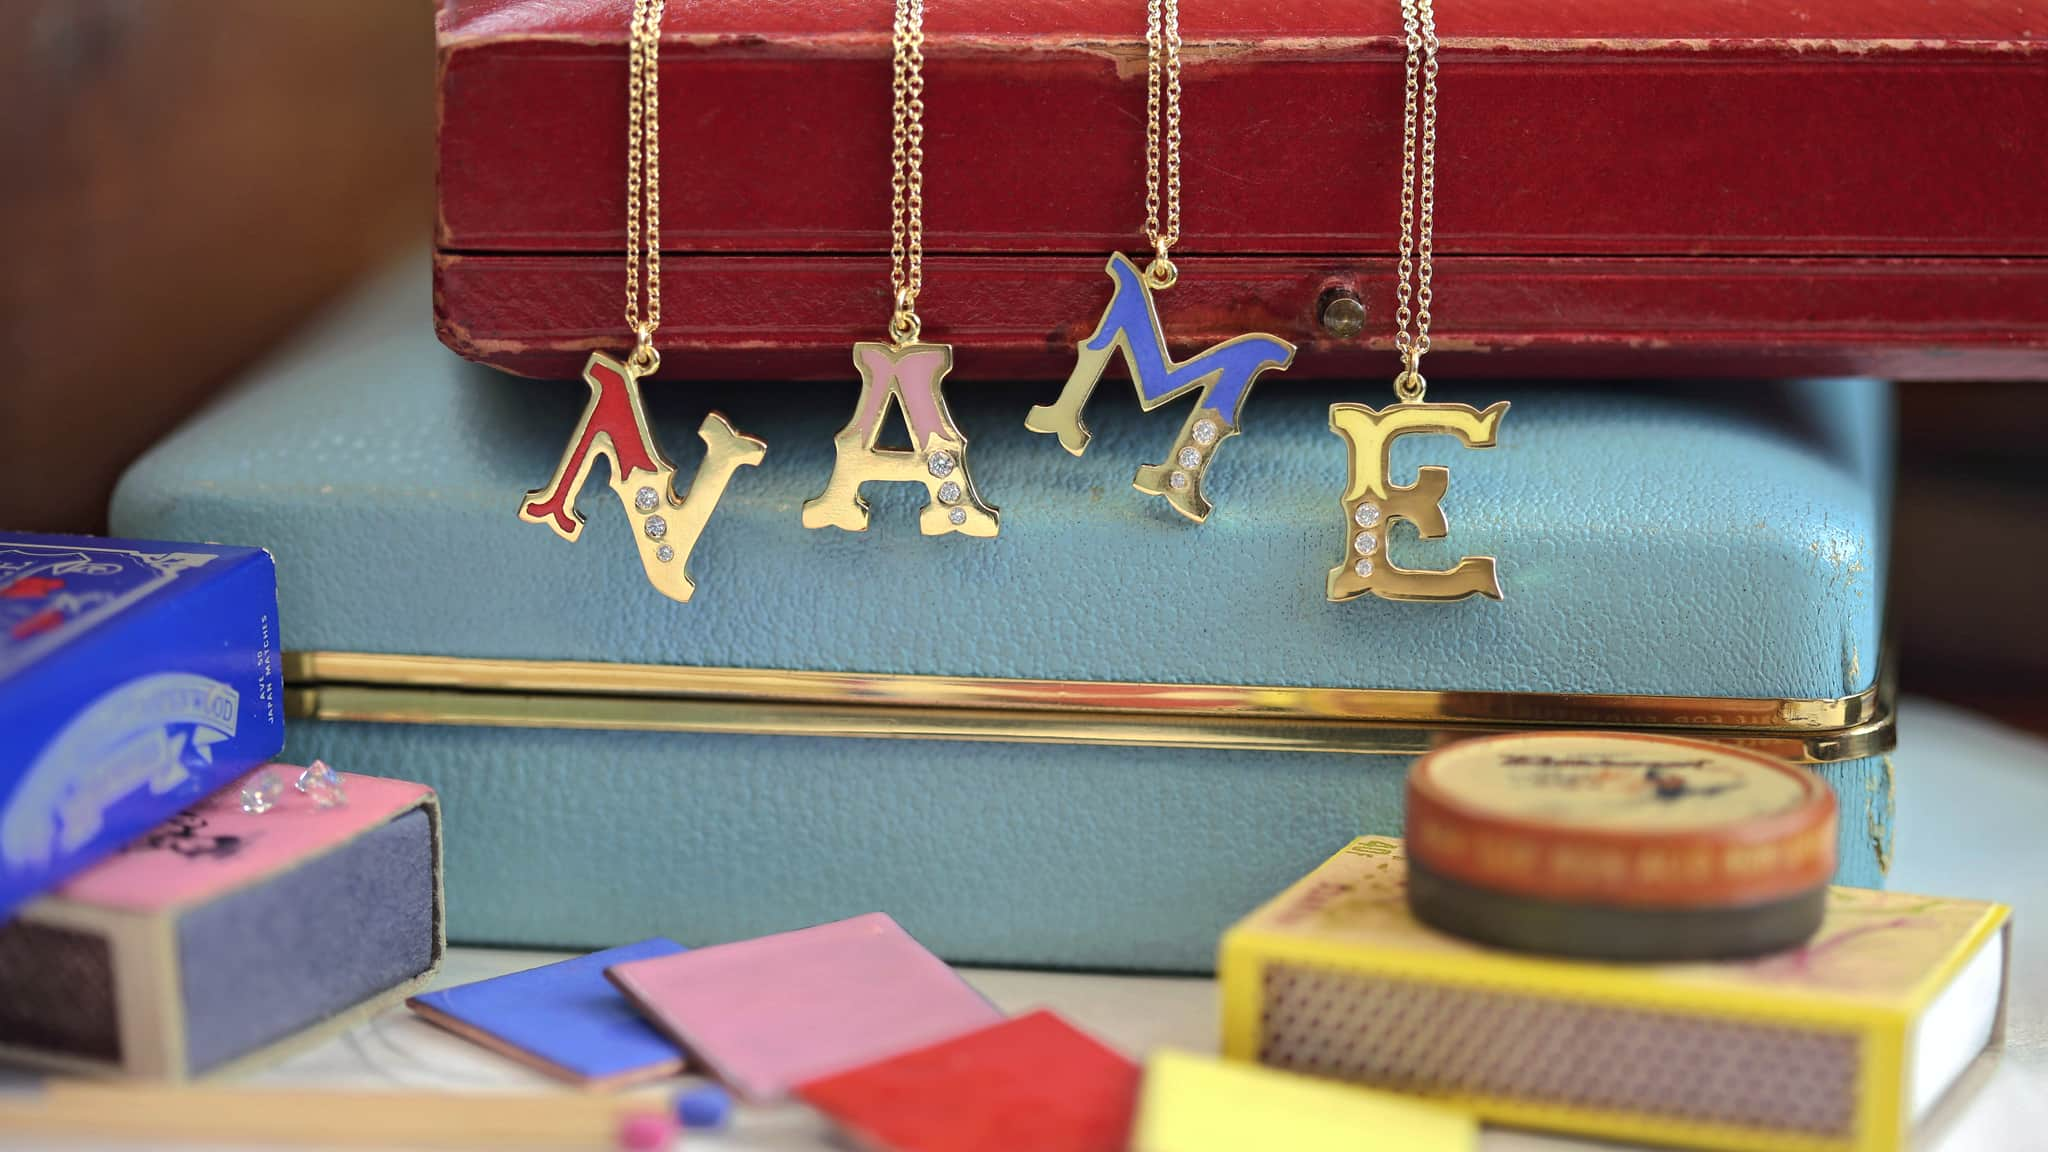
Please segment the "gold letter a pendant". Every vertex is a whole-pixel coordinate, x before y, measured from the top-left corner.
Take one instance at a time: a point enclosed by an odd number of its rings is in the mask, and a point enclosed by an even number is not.
[[[977,537],[995,537],[999,529],[999,510],[982,501],[967,467],[967,440],[952,420],[940,386],[953,364],[952,346],[911,341],[903,344],[855,343],[852,354],[863,383],[855,414],[834,438],[835,464],[824,491],[804,504],[801,519],[806,528],[836,527],[850,531],[865,531],[869,524],[869,505],[859,492],[866,481],[922,482],[930,498],[919,518],[923,535],[959,533]],[[911,450],[877,449],[882,422],[892,402],[900,408],[911,435]]]

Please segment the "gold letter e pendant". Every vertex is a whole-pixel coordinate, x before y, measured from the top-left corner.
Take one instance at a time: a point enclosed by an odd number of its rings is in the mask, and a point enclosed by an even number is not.
[[[1407,47],[1406,86],[1395,348],[1401,353],[1402,370],[1394,382],[1397,403],[1377,411],[1359,404],[1334,404],[1329,411],[1329,427],[1346,441],[1349,460],[1348,480],[1342,499],[1344,545],[1343,560],[1327,574],[1327,597],[1335,603],[1370,593],[1390,600],[1446,602],[1478,595],[1502,599],[1494,558],[1466,556],[1449,570],[1406,570],[1393,564],[1385,548],[1394,521],[1410,521],[1424,539],[1444,538],[1449,528],[1441,504],[1449,484],[1448,470],[1440,466],[1421,466],[1414,484],[1395,487],[1389,480],[1391,444],[1404,434],[1453,434],[1470,448],[1491,448],[1509,403],[1501,401],[1481,411],[1464,404],[1423,403],[1427,385],[1418,368],[1430,345],[1438,42],[1432,0],[1401,0]]]
[[[1400,487],[1389,482],[1392,441],[1409,434],[1451,434],[1473,449],[1495,446],[1498,425],[1510,406],[1505,400],[1480,411],[1466,404],[1422,403],[1420,376],[1404,372],[1403,380],[1414,379],[1414,396],[1377,411],[1360,404],[1336,403],[1329,410],[1329,428],[1345,440],[1349,459],[1348,478],[1343,498],[1345,558],[1327,574],[1327,597],[1334,602],[1350,600],[1368,592],[1388,600],[1453,601],[1476,595],[1502,599],[1493,557],[1467,556],[1447,571],[1398,568],[1388,556],[1385,544],[1395,520],[1413,522],[1423,539],[1446,537],[1449,528],[1441,504],[1450,482],[1447,468],[1434,465],[1420,467],[1415,483]]]

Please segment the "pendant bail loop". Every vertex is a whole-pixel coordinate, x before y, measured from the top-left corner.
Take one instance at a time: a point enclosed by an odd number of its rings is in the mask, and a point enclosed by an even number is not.
[[[915,311],[915,291],[907,286],[896,291],[895,298],[895,309],[888,326],[888,332],[891,342],[899,347],[917,342],[921,331],[921,320]]]
[[[1153,260],[1148,263],[1143,273],[1148,286],[1155,290],[1171,289],[1177,281],[1178,272],[1175,263],[1170,259],[1168,247],[1163,241],[1155,245],[1155,254]]]
[[[1422,354],[1419,348],[1409,347],[1400,351],[1403,370],[1395,379],[1394,386],[1399,403],[1417,403],[1422,401],[1426,392],[1426,380],[1418,370]]]
[[[650,322],[643,322],[635,327],[636,344],[626,363],[640,376],[650,375],[658,370],[662,358],[653,341],[655,326]]]

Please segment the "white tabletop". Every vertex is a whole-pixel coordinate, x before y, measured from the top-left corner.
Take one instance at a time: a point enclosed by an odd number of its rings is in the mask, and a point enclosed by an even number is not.
[[[1891,886],[1900,890],[1998,900],[2015,906],[2015,929],[2006,1048],[1983,1059],[1920,1132],[1915,1147],[1944,1152],[2048,1148],[2048,949],[2031,925],[2048,921],[2048,843],[2040,834],[2040,818],[2048,813],[2048,743],[1944,706],[1917,700],[1907,702],[1895,765],[1897,829]],[[1136,1058],[1159,1045],[1214,1052],[1218,1039],[1216,987],[1209,979],[1071,974],[970,969],[963,974],[998,1006],[1012,1012],[1047,1006]],[[400,1008],[251,1078],[257,1084],[344,1089],[559,1090],[552,1082],[432,1026]],[[798,1105],[771,1109],[744,1109],[726,1133],[690,1134],[685,1146],[696,1149],[825,1150],[838,1148],[825,1125]],[[451,949],[439,982],[456,984],[557,959],[554,953]],[[1481,1144],[1488,1151],[1617,1147],[1489,1128]],[[29,1148],[0,1134],[0,1149]]]

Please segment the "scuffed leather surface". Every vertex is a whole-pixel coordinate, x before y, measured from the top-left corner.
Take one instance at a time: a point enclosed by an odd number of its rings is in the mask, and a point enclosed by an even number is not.
[[[876,526],[863,536],[802,528],[799,507],[826,482],[831,439],[857,396],[851,362],[843,385],[651,388],[662,444],[687,474],[700,451],[693,431],[712,394],[740,428],[768,440],[766,463],[737,475],[691,561],[700,589],[689,606],[665,601],[642,579],[618,504],[595,474],[581,503],[591,522],[575,546],[515,517],[521,494],[546,482],[586,398],[581,383],[514,380],[466,364],[437,346],[429,326],[425,268],[410,264],[370,290],[134,465],[115,494],[111,523],[118,534],[262,544],[276,554],[287,648],[1098,680],[1816,698],[1860,692],[1878,668],[1888,403],[1883,385],[1853,380],[1725,387],[1437,386],[1432,400],[1514,401],[1495,450],[1463,450],[1445,437],[1407,438],[1397,446],[1397,477],[1428,461],[1450,467],[1448,541],[1394,540],[1405,565],[1446,566],[1460,553],[1496,555],[1507,600],[1438,605],[1324,600],[1324,572],[1342,555],[1344,451],[1324,422],[1332,399],[1384,401],[1389,389],[1377,378],[1344,390],[1267,378],[1248,403],[1245,434],[1225,444],[1208,487],[1218,511],[1196,527],[1129,487],[1135,466],[1161,458],[1180,418],[1179,407],[1141,416],[1120,369],[1101,384],[1087,416],[1097,438],[1081,460],[1022,428],[1024,410],[1055,395],[1057,384],[954,386],[949,395],[982,493],[1004,513],[999,539],[918,536],[911,485],[869,485]]]
[[[441,793],[449,935],[460,942],[592,949],[660,933],[697,946],[883,909],[949,961],[1016,965],[1210,971],[1221,929],[1294,881],[1359,832],[1399,830],[1405,757],[856,739],[522,730],[303,722],[292,727],[288,757],[424,781]],[[1841,802],[1841,883],[1880,886],[1879,848],[1890,849],[1890,776],[1881,759],[1823,767]]]
[[[2039,0],[1936,4],[1923,0],[1805,0],[1796,6],[1665,0],[1464,0],[1444,12],[1439,252],[1503,255],[2040,256],[2048,246],[2037,190],[2048,181],[2048,156],[2026,144],[2048,101],[2038,57],[2048,5]],[[872,176],[888,137],[889,6],[870,0],[703,0],[669,7],[662,61],[663,140],[672,175],[662,229],[666,251],[887,252],[887,187]],[[969,0],[932,6],[925,26],[930,85],[928,217],[936,251],[1100,251],[1136,240],[1134,211],[1143,201],[1144,23],[1129,0]],[[1402,51],[1399,7],[1300,0],[1206,0],[1185,23],[1189,248],[1201,252],[1392,253],[1396,240]],[[624,0],[485,0],[444,7],[440,23],[437,243],[449,251],[617,251],[622,241],[615,180],[624,167],[622,62],[631,6]],[[1662,313],[1683,330],[1720,297],[1751,291],[1738,274],[1698,294],[1639,272],[1637,311]],[[1872,281],[1866,316],[1941,343],[1910,296]],[[1594,335],[1595,316],[1563,297],[1537,340]],[[1352,256],[1361,280],[1389,279],[1390,265]],[[1814,195],[1787,195],[1791,173],[1821,185]],[[1449,276],[1443,314],[1468,316]],[[1787,288],[1799,273],[1780,259]]]

